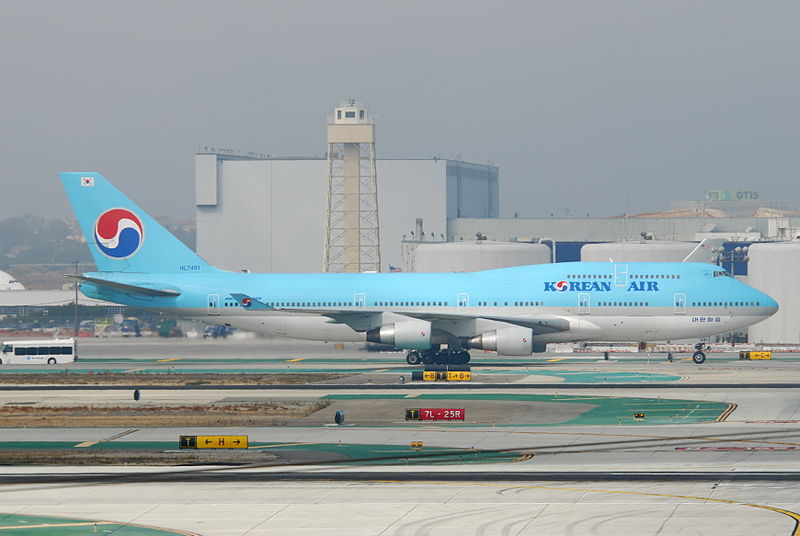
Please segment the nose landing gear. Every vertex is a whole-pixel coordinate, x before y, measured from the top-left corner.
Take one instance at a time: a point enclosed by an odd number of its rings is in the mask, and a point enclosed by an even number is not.
[[[694,346],[695,350],[692,356],[693,361],[697,364],[701,364],[705,362],[706,356],[703,351],[705,347],[704,343],[698,343]]]

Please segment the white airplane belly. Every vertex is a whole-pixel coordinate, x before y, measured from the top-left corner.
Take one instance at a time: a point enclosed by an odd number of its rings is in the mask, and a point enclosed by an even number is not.
[[[332,323],[330,318],[317,315],[271,315],[248,315],[205,317],[197,319],[206,322],[220,324],[225,323],[237,328],[266,335],[284,336],[290,338],[321,341],[354,342],[366,341],[365,334],[353,330],[345,324]]]
[[[602,341],[659,341],[675,339],[697,338],[737,330],[757,322],[761,318],[755,317],[705,316],[677,315],[651,316],[602,316],[588,315],[577,317],[568,317],[570,324],[569,331],[537,336],[536,340],[542,342]]]

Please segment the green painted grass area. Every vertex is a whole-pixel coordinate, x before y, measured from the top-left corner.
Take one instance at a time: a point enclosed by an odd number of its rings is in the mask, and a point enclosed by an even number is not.
[[[478,450],[457,448],[446,448],[426,446],[416,450],[407,445],[355,444],[338,444],[322,443],[300,444],[266,444],[251,444],[251,448],[263,449],[268,451],[289,450],[300,450],[316,452],[323,452],[342,455],[360,465],[365,465],[386,463],[423,464],[428,465],[438,463],[444,464],[459,463],[492,463],[511,462],[519,459],[522,455],[518,452],[483,452]]]
[[[406,399],[410,407],[421,407],[417,401],[426,400],[521,401],[589,404],[596,406],[573,419],[559,423],[543,424],[501,424],[497,426],[548,426],[593,425],[605,426],[614,425],[642,425],[687,424],[713,422],[722,416],[730,407],[728,403],[720,402],[641,398],[568,395],[507,394],[503,393],[491,394],[444,394],[428,393],[408,398],[403,394],[374,395],[366,394],[340,394],[326,395],[321,399],[336,400],[375,399]],[[645,419],[634,419],[633,413],[645,413]],[[447,427],[460,426],[472,426],[467,424],[448,423]]]
[[[658,373],[649,373],[630,371],[580,371],[558,370],[513,370],[489,370],[473,369],[473,375],[492,374],[561,377],[565,383],[631,383],[654,382],[672,382],[680,380],[681,376]]]
[[[511,462],[521,458],[520,452],[484,452],[472,449],[429,447],[414,449],[409,445],[302,443],[279,444],[271,443],[252,443],[249,449],[270,452],[284,450],[316,452],[333,454],[347,458],[338,463],[355,463],[363,465],[400,462],[406,464],[492,463]],[[71,442],[0,442],[0,451],[5,450],[96,450],[100,449],[127,450],[174,450],[178,448],[178,440],[166,442],[109,441],[86,447],[76,447],[79,443]],[[0,528],[3,521],[0,517]],[[0,534],[7,534],[4,530]]]
[[[298,356],[288,356],[277,358],[234,358],[222,357],[205,359],[170,356],[160,356],[152,358],[81,358],[80,363],[103,363],[146,364],[161,363],[165,365],[174,364],[247,364],[270,363],[285,363],[289,362],[300,363],[376,363],[376,359],[368,357],[360,358],[306,358]],[[397,364],[405,363],[405,355],[397,354]]]
[[[185,535],[189,533],[181,531],[174,531],[134,525],[84,519],[65,518],[42,516],[0,514],[0,533],[6,536],[84,536],[94,534],[110,534],[126,536],[152,536]]]
[[[276,369],[246,368],[240,369],[196,368],[189,369],[185,368],[173,369],[166,366],[159,368],[115,369],[98,368],[90,369],[68,369],[36,368],[3,369],[0,373],[0,379],[2,379],[2,373],[29,374],[55,373],[60,374],[94,374],[111,373],[128,374],[134,377],[138,374],[162,374],[166,375],[193,374],[289,374],[312,373],[371,373],[387,368],[378,366],[374,368],[354,369],[323,369],[291,367]]]

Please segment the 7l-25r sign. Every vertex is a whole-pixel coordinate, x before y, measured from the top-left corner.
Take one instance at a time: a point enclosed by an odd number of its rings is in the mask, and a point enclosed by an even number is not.
[[[405,420],[425,421],[452,420],[465,420],[465,409],[461,408],[457,409],[433,408],[414,408],[412,409],[406,409],[406,413]]]

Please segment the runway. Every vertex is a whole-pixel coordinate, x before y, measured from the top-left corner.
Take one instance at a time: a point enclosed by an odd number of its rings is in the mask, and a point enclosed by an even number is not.
[[[188,386],[142,388],[142,404],[161,406],[192,403],[202,407],[259,400],[325,400],[326,409],[282,426],[138,427],[7,428],[0,430],[0,457],[13,451],[112,453],[122,458],[143,452],[176,452],[179,434],[248,434],[252,448],[228,465],[166,466],[24,466],[0,466],[0,513],[52,516],[139,524],[200,535],[318,534],[333,531],[368,535],[559,534],[799,534],[796,512],[800,512],[800,361],[790,354],[768,362],[742,362],[732,356],[711,357],[705,365],[628,357],[609,360],[550,356],[494,361],[481,355],[475,368],[477,381],[458,387],[399,383],[411,368],[397,361],[397,355],[372,355],[352,349],[281,347],[262,354],[250,343],[219,343],[193,357],[164,352],[163,342],[93,345],[135,377],[136,371],[154,367],[173,375],[201,367],[227,371],[291,369],[303,371],[336,370],[347,375],[339,381],[295,386]],[[134,403],[128,386],[1,386],[0,407],[62,407],[73,405],[126,407]],[[464,423],[416,423],[403,420],[403,407],[450,407],[454,404],[467,410]],[[101,364],[86,356],[71,373],[84,374]],[[228,346],[242,361],[226,365],[220,352]],[[331,425],[334,411],[345,410],[347,427]],[[200,346],[198,342],[165,347],[189,354]],[[423,448],[411,448],[411,441],[422,441]],[[30,528],[18,534],[39,535]]]

